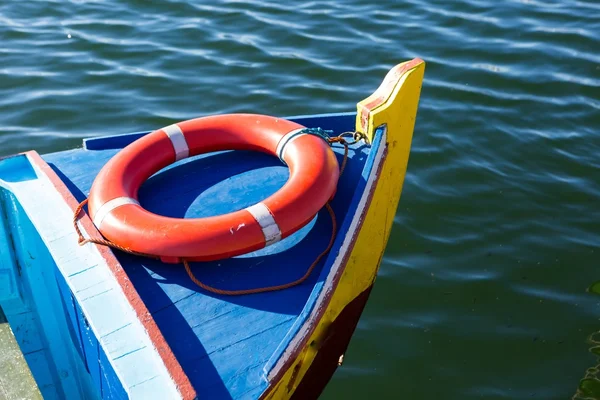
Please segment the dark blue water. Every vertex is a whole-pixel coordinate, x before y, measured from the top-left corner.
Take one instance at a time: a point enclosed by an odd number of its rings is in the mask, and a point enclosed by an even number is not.
[[[374,291],[341,368],[336,374],[322,398],[491,399],[545,399],[598,398],[598,352],[600,298],[589,289],[600,277],[600,6],[598,1],[458,1],[424,0],[367,2],[363,0],[311,1],[164,1],[156,4],[144,1],[2,1],[0,7],[0,156],[34,148],[42,153],[80,146],[81,138],[151,129],[209,113],[254,112],[281,116],[355,110],[356,103],[374,91],[389,68],[412,57],[423,57],[427,66],[406,181],[390,241]]]

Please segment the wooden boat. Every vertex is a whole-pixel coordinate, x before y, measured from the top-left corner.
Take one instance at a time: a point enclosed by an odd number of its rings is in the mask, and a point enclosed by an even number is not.
[[[318,396],[340,364],[372,288],[391,228],[405,176],[425,65],[419,58],[394,66],[373,94],[357,104],[357,112],[285,118],[307,127],[333,131],[332,137],[351,131],[344,170],[339,179],[331,205],[336,225],[323,208],[306,226],[281,241],[249,253],[212,261],[190,263],[190,270],[201,283],[227,291],[278,285],[299,279],[324,250],[328,249],[304,281],[285,289],[241,295],[220,294],[197,286],[181,264],[172,264],[94,243],[79,243],[73,217],[79,204],[86,199],[100,169],[126,146],[149,134],[145,132],[86,139],[82,148],[42,155],[32,151],[0,159],[0,303],[42,395],[47,399],[198,398],[254,399],[313,398]],[[142,206],[151,212],[175,218],[198,218],[242,209],[276,192],[289,178],[288,168],[275,157],[251,151],[223,151],[190,157],[161,170],[143,184],[137,196]],[[102,237],[84,210],[74,220],[86,238]],[[345,147],[339,143],[330,144],[340,164],[344,161]]]

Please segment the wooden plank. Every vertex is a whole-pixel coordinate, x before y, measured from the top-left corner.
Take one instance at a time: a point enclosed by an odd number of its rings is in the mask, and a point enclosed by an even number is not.
[[[23,399],[42,399],[41,394],[9,325],[1,309],[0,310],[0,400]]]
[[[323,287],[329,266],[323,259],[305,284],[287,290],[250,296],[230,297],[216,296],[197,289],[180,265],[166,265],[151,259],[131,256],[117,251],[116,255],[131,282],[149,310],[194,387],[212,395],[236,396],[262,392],[268,384],[263,375],[287,347],[295,332],[289,332],[293,325],[296,331],[302,326]],[[252,204],[265,198],[285,184],[289,175],[288,170],[278,159],[254,152],[235,151],[201,156],[181,161],[160,171],[142,185],[139,194],[141,204],[151,212],[177,218],[194,218],[226,213]],[[331,234],[331,221],[324,210],[305,231],[251,255],[209,263],[193,263],[192,268],[202,282],[221,288],[238,289],[277,284],[297,279],[327,244]],[[98,171],[115,152],[116,143],[99,140],[86,141],[94,151],[77,150],[43,156],[79,200],[85,198]],[[350,149],[348,163],[332,205],[337,217],[338,227],[345,226],[355,211],[351,206],[357,190],[364,185],[363,171],[371,149],[359,143]],[[346,113],[325,118],[310,116],[295,117],[302,125],[334,130],[338,133],[352,129],[355,113]],[[126,354],[136,348],[120,346],[117,339],[127,335],[127,327],[113,327],[116,333],[103,332],[108,356],[125,355],[123,362],[129,358]],[[333,145],[339,162],[343,159],[343,146]],[[73,281],[83,280],[87,285],[95,283],[84,279],[85,272],[80,272],[81,277],[71,275]],[[80,254],[65,253],[60,260],[64,262]],[[338,254],[339,239],[331,254]],[[150,384],[154,380],[148,375],[143,378]],[[120,136],[118,141],[134,139]],[[96,301],[96,296],[83,302]],[[106,307],[103,301],[98,306]],[[111,321],[100,321],[102,325]]]

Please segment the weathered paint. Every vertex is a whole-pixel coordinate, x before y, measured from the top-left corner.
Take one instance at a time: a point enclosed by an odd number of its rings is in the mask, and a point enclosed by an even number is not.
[[[116,251],[117,257],[197,391],[215,398],[245,396],[249,393],[261,393],[268,385],[263,370],[277,349],[286,347],[291,326],[300,326],[323,287],[330,263],[322,260],[307,283],[285,291],[240,297],[215,296],[200,290],[192,284],[180,265],[168,265],[149,259],[131,256]],[[182,161],[152,177],[142,187],[139,194],[142,205],[151,211],[167,216],[192,218],[224,213],[249,206],[266,197],[284,184],[288,176],[288,169],[277,158],[251,152],[221,152]],[[305,228],[291,237],[252,254],[212,263],[192,264],[193,271],[205,282],[229,289],[247,288],[291,281],[302,275],[308,266],[325,246],[331,234],[331,226],[327,212],[322,212]],[[85,198],[95,174],[117,150],[113,141],[103,142],[110,149],[103,149],[102,139],[98,139],[93,146],[96,150],[76,150],[43,156],[79,201]],[[332,204],[341,227],[348,225],[354,214],[351,201],[364,183],[363,175],[371,149],[363,144],[356,144],[350,152],[349,160],[336,196]],[[333,129],[339,134],[352,126],[355,113],[327,116],[297,117],[308,126]],[[340,162],[343,155],[342,145],[336,145],[335,150]],[[340,234],[332,254],[336,254],[344,236]],[[121,144],[129,142],[126,136],[120,136]]]
[[[124,325],[118,329],[122,335],[129,335],[136,334],[137,322],[142,326],[143,332],[141,342],[149,338],[151,345],[143,353],[151,353],[156,350],[168,374],[153,376],[153,384],[148,384],[144,381],[134,384],[136,393],[144,394],[146,386],[149,392],[160,397],[160,392],[152,391],[152,386],[157,382],[163,380],[168,387],[172,380],[181,397],[185,399],[193,399],[196,394],[189,381],[148,311],[144,303],[140,298],[112,251],[104,246],[90,245],[91,248],[101,255],[103,261],[123,293],[138,319],[131,326],[131,322]],[[78,201],[63,181],[51,167],[36,153],[31,152],[30,157],[38,168],[46,175],[69,208],[72,214],[77,207]],[[85,236],[101,237],[99,233],[88,216],[83,216],[78,222]],[[86,268],[82,270],[88,275],[91,270],[95,273],[100,270]],[[105,286],[100,294],[108,293],[111,289]],[[163,372],[161,364],[149,363],[157,367],[159,371]],[[97,284],[92,286],[96,292],[99,288]],[[113,354],[113,357],[122,357],[123,355]],[[107,336],[114,332],[109,329]],[[125,336],[127,340],[131,341],[130,336]],[[103,267],[101,261],[97,267]],[[111,371],[106,365],[104,369]],[[77,246],[77,250],[84,250]],[[137,345],[142,346],[139,340]],[[86,299],[90,296],[88,291]],[[116,296],[120,296],[118,290]]]
[[[339,229],[340,233],[336,241],[336,251],[331,252],[328,257],[327,262],[331,267],[323,272],[324,290],[320,291],[313,291],[311,299],[304,308],[302,316],[288,333],[286,340],[281,343],[286,345],[281,347],[273,355],[269,363],[265,367],[264,372],[269,381],[288,368],[293,360],[290,356],[299,348],[305,346],[304,340],[308,338],[307,333],[319,322],[326,303],[335,289],[341,273],[344,269],[362,220],[370,202],[372,190],[376,183],[379,169],[383,162],[386,148],[382,144],[385,140],[385,133],[381,132],[376,138],[367,159],[354,195],[350,200],[350,209],[355,211],[342,224]]]
[[[372,148],[359,144],[351,149],[349,162],[332,204],[341,230],[327,259],[321,262],[309,280],[302,285],[284,291],[232,298],[212,295],[193,286],[181,268],[92,245],[77,247],[73,230],[63,225],[47,228],[66,218],[87,195],[97,171],[122,147],[146,133],[86,140],[86,148],[43,156],[52,165],[48,166],[33,152],[27,157],[35,166],[37,190],[48,190],[45,207],[59,205],[59,215],[41,215],[42,206],[31,197],[32,190],[13,190],[18,198],[24,195],[24,207],[48,246],[61,274],[56,279],[62,295],[65,321],[69,321],[71,341],[104,398],[163,396],[171,378],[176,384],[177,397],[192,398],[197,393],[217,398],[288,398],[303,380],[315,359],[317,371],[322,359],[331,360],[331,353],[315,358],[320,347],[334,353],[345,349],[323,345],[332,322],[341,317],[343,310],[372,284],[387,240],[404,178],[423,70],[419,59],[391,71],[391,76],[372,98],[359,104],[357,113],[288,118],[307,126],[332,129],[337,133],[353,129],[352,120],[359,120],[358,131],[365,127]],[[203,217],[251,205],[286,183],[287,168],[270,160],[239,152],[224,152],[182,161],[150,178],[140,189],[140,202],[151,211],[175,217]],[[306,229],[262,251],[228,260],[193,265],[194,272],[205,282],[228,290],[282,283],[298,277],[327,240],[331,227],[326,215],[319,214]],[[99,236],[86,216],[80,221],[88,236]],[[319,385],[330,378],[321,375]],[[163,371],[152,376],[153,367]],[[341,161],[342,148],[335,149]],[[323,374],[333,373],[328,367]]]
[[[405,176],[425,65],[422,60],[416,59],[408,64],[404,63],[396,67],[403,72],[396,76],[396,83],[382,85],[389,93],[380,93],[375,96],[376,101],[369,100],[358,104],[356,129],[375,139],[378,127],[384,127],[388,136],[385,145],[387,156],[378,175],[378,182],[374,190],[347,262],[337,284],[326,303],[312,311],[316,321],[307,332],[301,332],[296,340],[297,346],[288,353],[287,358],[280,360],[280,368],[270,377],[273,384],[272,389],[264,393],[264,398],[286,398],[291,395],[308,370],[318,351],[319,345],[326,338],[327,327],[340,313],[346,305],[374,282],[381,258],[386,247]],[[364,106],[367,106],[368,123],[364,124],[361,117]],[[364,126],[368,127],[366,131],[362,131]]]
[[[59,312],[70,304],[66,298],[62,303],[54,276],[55,267],[60,270],[91,328],[94,332],[93,338],[100,343],[99,351],[85,359],[89,363],[108,351],[107,364],[103,365],[108,376],[113,371],[119,373],[118,384],[124,386],[123,390],[128,392],[148,389],[145,395],[167,396],[172,398],[177,389],[159,357],[151,355],[143,363],[149,378],[160,376],[160,364],[163,369],[163,384],[158,392],[155,385],[145,383],[146,377],[130,373],[131,367],[121,368],[114,362],[117,357],[125,358],[123,354],[112,354],[103,336],[110,333],[111,325],[115,329],[127,326],[131,335],[121,343],[125,346],[136,346],[140,340],[146,341],[143,352],[151,354],[156,351],[137,317],[119,297],[123,295],[120,286],[106,268],[98,268],[95,275],[88,274],[95,266],[103,261],[98,253],[79,247],[72,226],[72,209],[66,205],[55,186],[39,167],[40,158],[34,153],[18,156],[34,171],[33,178],[17,182],[0,181],[0,185],[8,195],[3,207],[7,215],[17,260],[28,277],[22,281],[33,286],[28,292],[35,303],[31,315],[43,317],[35,324],[42,327],[40,337],[49,347],[42,347],[43,352],[26,353],[38,358],[30,363],[43,393],[47,383],[55,386],[57,398],[63,398],[68,394],[69,398],[92,398],[78,387],[80,381],[69,367],[73,353],[64,350],[70,349],[68,327],[74,321],[69,312]],[[44,365],[38,361],[48,360],[46,370],[36,373],[35,369]],[[39,201],[37,193],[44,193],[43,201]],[[76,279],[85,272],[87,279]],[[15,325],[7,312],[11,327]],[[44,393],[45,399],[54,397]],[[106,322],[102,323],[101,315]]]
[[[421,59],[416,58],[412,60],[398,64],[388,72],[381,84],[373,94],[357,104],[356,130],[366,134],[368,138],[372,141],[375,130],[379,125],[373,125],[374,120],[371,118],[371,114],[377,109],[381,107],[400,107],[404,99],[395,98],[395,89],[399,89],[402,85],[402,81],[408,76],[407,72],[424,63]],[[376,110],[381,121],[385,121],[387,115],[380,112],[383,110]],[[417,93],[417,103],[419,95]]]
[[[18,273],[21,288],[19,299],[2,303],[5,313],[44,398],[93,398],[85,374],[74,349],[69,345],[66,314],[62,312],[61,298],[54,280],[54,264],[38,234],[20,205],[12,193],[0,189],[2,201],[0,206],[5,214],[5,221],[1,227],[11,239],[8,245],[13,253],[14,266]]]

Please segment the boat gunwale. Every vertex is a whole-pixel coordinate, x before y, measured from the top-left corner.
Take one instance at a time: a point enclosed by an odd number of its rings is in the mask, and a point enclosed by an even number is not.
[[[186,374],[171,349],[158,326],[114,253],[107,247],[91,243],[105,261],[106,265],[120,287],[128,303],[135,313],[139,322],[144,329],[182,399],[195,399],[197,395]],[[30,161],[33,166],[49,180],[63,200],[65,204],[74,213],[79,204],[76,198],[48,163],[36,151],[32,150],[23,153]],[[100,235],[87,214],[78,220],[85,236]],[[98,344],[104,348],[100,335],[94,333],[98,340]],[[114,369],[113,359],[109,357],[107,352],[107,358]]]
[[[301,352],[307,345],[314,332],[328,309],[329,304],[344,272],[350,256],[355,245],[377,186],[381,171],[385,163],[387,155],[386,134],[385,129],[381,129],[377,134],[380,138],[374,141],[371,151],[375,150],[369,175],[363,192],[359,195],[358,205],[363,204],[362,210],[358,213],[353,214],[348,228],[351,228],[356,220],[355,228],[347,231],[339,246],[340,251],[330,263],[326,261],[331,267],[329,272],[318,296],[312,305],[310,312],[284,351],[268,372],[269,388],[261,395],[261,399],[266,398],[270,393],[270,389],[275,386],[297,359]],[[351,235],[347,243],[348,235]]]

